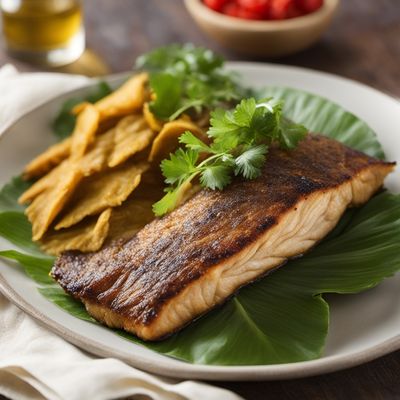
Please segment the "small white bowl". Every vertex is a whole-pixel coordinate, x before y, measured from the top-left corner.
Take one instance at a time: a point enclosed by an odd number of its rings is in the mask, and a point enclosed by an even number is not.
[[[295,53],[308,47],[317,41],[329,25],[339,4],[339,0],[325,0],[323,6],[315,12],[299,17],[283,20],[249,20],[228,16],[214,11],[203,4],[202,0],[185,0],[186,8],[203,31],[213,38],[223,46],[243,54],[255,56],[270,57],[279,57]]]

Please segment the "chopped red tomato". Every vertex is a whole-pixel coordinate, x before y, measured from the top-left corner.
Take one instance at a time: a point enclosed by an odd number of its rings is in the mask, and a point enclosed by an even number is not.
[[[286,19],[288,16],[288,12],[292,4],[292,0],[274,0],[271,5],[271,7],[269,15],[270,19],[277,19],[275,20]]]
[[[240,4],[240,1],[231,1],[223,7],[222,12],[223,13],[227,15],[245,19],[251,19],[256,20],[263,19],[263,15],[253,9],[250,9],[245,7]]]
[[[209,8],[227,15],[239,18],[259,20],[279,20],[298,17],[318,10],[323,4],[323,0],[203,0],[204,2]]]
[[[296,3],[298,4],[299,8],[303,10],[306,13],[310,13],[315,11],[319,9],[323,4],[323,0],[297,0]]]
[[[258,15],[258,18],[263,17],[267,17],[269,12],[271,1],[272,0],[238,0],[237,2],[243,9],[247,11],[255,14]]]
[[[305,14],[307,14],[295,4],[292,4],[289,8],[287,12],[287,18],[293,18],[301,16]]]
[[[227,2],[229,3],[225,5],[222,10],[222,13],[233,17],[239,17],[239,10],[240,8],[238,4],[234,2]]]
[[[216,11],[222,11],[223,7],[230,1],[228,0],[204,0],[205,5],[206,5],[210,8]]]
[[[240,7],[238,11],[238,16],[239,18],[248,19],[259,20],[263,19],[263,16],[261,14],[253,12],[244,8]]]

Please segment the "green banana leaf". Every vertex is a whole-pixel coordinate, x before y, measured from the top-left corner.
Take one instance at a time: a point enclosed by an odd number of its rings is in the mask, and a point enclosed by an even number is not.
[[[259,98],[272,97],[284,100],[284,112],[287,117],[298,123],[305,125],[311,132],[318,133],[322,133],[339,141],[355,149],[362,151],[367,154],[384,160],[384,152],[373,131],[366,123],[351,113],[346,111],[335,103],[316,95],[291,88],[279,87],[268,87],[261,90],[258,94]]]
[[[29,188],[31,184],[25,181],[20,177],[14,177],[9,183],[5,184],[1,191],[0,198],[0,212],[9,211],[23,211],[24,209],[23,205],[18,204],[17,200],[23,192]]]
[[[144,342],[125,332],[115,331],[123,337],[161,353],[197,364],[222,365],[258,365],[284,363],[316,359],[322,354],[329,325],[329,306],[322,296],[325,293],[357,293],[375,286],[385,278],[394,275],[400,268],[400,197],[385,192],[376,196],[360,209],[348,211],[333,231],[317,247],[300,259],[293,260],[257,282],[242,289],[235,297],[196,321],[179,333],[161,342],[154,343]],[[9,251],[1,252],[0,256],[18,261],[30,277],[38,283],[40,293],[72,315],[87,321],[98,324],[88,314],[82,304],[63,292],[48,276],[53,259],[43,254],[30,240],[31,228],[16,202],[17,197],[26,187],[22,180],[16,179],[0,191],[0,234],[18,246],[23,252]],[[364,123],[335,104],[314,95],[287,88],[268,88],[262,95],[285,98],[286,115],[297,122],[305,124],[310,130],[324,133],[371,155],[383,158],[383,152],[373,131]]]
[[[0,256],[8,259],[17,261],[24,269],[26,274],[33,280],[40,284],[49,285],[54,285],[54,280],[49,276],[49,272],[51,268],[54,263],[54,258],[45,256],[41,257],[33,256],[29,255],[13,250],[8,250],[4,251],[0,251]]]

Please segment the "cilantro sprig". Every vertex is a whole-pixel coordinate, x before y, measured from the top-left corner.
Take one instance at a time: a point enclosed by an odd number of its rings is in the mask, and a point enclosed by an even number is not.
[[[233,176],[241,176],[246,179],[256,179],[261,173],[262,167],[265,162],[269,146],[274,143],[285,149],[294,149],[307,133],[307,129],[303,126],[296,124],[285,118],[282,113],[282,102],[271,99],[264,99],[257,102],[253,97],[241,101],[234,110],[223,111],[221,108],[211,113],[211,126],[207,133],[211,144],[204,142],[188,131],[180,136],[179,141],[183,146],[161,163],[161,169],[167,183],[166,194],[162,199],[153,205],[153,210],[156,216],[161,216],[171,211],[178,205],[189,185],[197,177],[202,187],[221,190],[230,184]]]
[[[157,49],[138,58],[136,63],[136,67],[150,72],[150,86],[154,94],[154,98],[149,105],[151,110],[160,120],[173,120],[185,112],[200,114],[204,110],[209,110],[226,105],[236,104],[241,98],[246,97],[247,91],[237,83],[235,75],[223,69],[224,59],[209,50],[188,44],[180,45],[175,44]]]

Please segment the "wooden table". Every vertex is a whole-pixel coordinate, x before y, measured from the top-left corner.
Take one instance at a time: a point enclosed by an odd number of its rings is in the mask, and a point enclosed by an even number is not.
[[[299,54],[272,61],[311,68],[334,73],[365,83],[400,98],[400,0],[343,0],[340,10],[331,28],[317,45]],[[223,49],[206,38],[195,26],[179,0],[85,0],[87,38],[88,46],[104,59],[113,73],[130,69],[138,55],[154,47],[173,42],[191,42],[209,47],[223,54],[229,59],[244,59],[239,56]],[[400,351],[365,365],[348,370],[318,377],[289,381],[250,383],[240,383],[224,382],[217,384],[235,391],[247,399],[261,400],[310,399],[400,399]],[[10,60],[3,51],[0,55],[0,66],[6,62],[13,62],[23,71],[35,70],[35,67]]]

